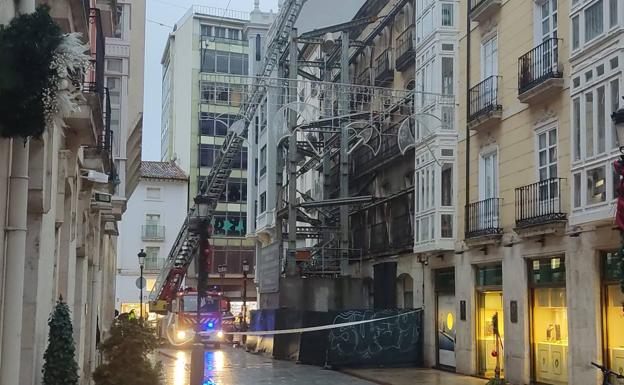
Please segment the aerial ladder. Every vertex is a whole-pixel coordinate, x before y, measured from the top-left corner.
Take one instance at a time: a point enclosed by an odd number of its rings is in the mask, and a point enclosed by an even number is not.
[[[216,208],[219,198],[225,190],[227,182],[233,168],[234,159],[241,149],[247,132],[247,122],[251,122],[259,104],[266,95],[268,79],[276,68],[280,59],[289,48],[291,32],[306,0],[286,0],[267,34],[268,43],[265,61],[261,71],[252,81],[249,96],[241,106],[240,111],[241,120],[235,123],[229,131],[208,176],[202,183],[200,187],[200,195],[208,204],[208,213],[202,216],[205,221],[210,222]],[[193,225],[193,220],[197,215],[198,208],[194,205],[190,208],[149,297],[150,311],[166,315],[168,311],[168,305],[180,290],[189,267],[199,249],[200,237]]]

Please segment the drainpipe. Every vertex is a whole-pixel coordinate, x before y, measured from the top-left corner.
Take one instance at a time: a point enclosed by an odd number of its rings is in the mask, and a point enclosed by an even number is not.
[[[468,227],[469,220],[467,207],[470,202],[470,192],[469,194],[470,184],[469,180],[470,174],[470,130],[468,126],[468,122],[470,117],[470,68],[471,70],[470,62],[471,40],[471,27],[470,10],[469,2],[466,3],[466,79],[466,148],[465,163],[466,167],[465,176],[465,199],[464,228],[464,233]]]
[[[20,356],[22,328],[22,319],[26,239],[27,223],[28,170],[29,152],[29,143],[21,138],[14,138],[12,142],[11,174],[9,180],[9,209],[7,213],[8,219],[6,230],[5,277],[3,305],[3,323],[1,345],[0,384],[18,384],[20,372]],[[22,0],[16,5],[17,14],[33,13],[35,9],[35,0]]]

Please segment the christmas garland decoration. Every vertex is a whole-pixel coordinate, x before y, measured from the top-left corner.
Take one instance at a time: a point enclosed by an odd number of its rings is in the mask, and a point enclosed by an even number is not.
[[[21,15],[13,19],[8,26],[0,26],[0,137],[21,137],[25,140],[31,137],[39,138],[46,129],[56,123],[63,127],[62,116],[76,110],[84,71],[89,62],[89,56],[84,53],[87,47],[81,44],[79,33],[63,34],[60,28],[49,15],[49,7],[40,5],[34,13]]]

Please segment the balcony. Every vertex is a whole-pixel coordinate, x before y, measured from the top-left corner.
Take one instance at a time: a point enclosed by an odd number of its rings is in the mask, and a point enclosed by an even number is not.
[[[165,227],[160,225],[147,224],[142,226],[142,240],[147,241],[164,241],[165,237]]]
[[[368,147],[363,146],[355,150],[351,157],[351,169],[350,178],[357,179],[365,175],[369,175],[380,168],[385,166],[402,156],[398,146],[396,135],[398,131],[398,127],[396,125],[381,134],[381,143],[379,152],[375,155]]]
[[[371,72],[370,67],[366,67],[361,71],[357,77],[356,76],[355,82],[357,85],[370,86],[371,84]]]
[[[398,36],[396,40],[396,56],[395,69],[398,71],[402,71],[406,69],[410,66],[414,64],[415,54],[414,39],[414,35],[415,27],[413,23],[411,26],[410,26]]]
[[[528,185],[516,188],[515,193],[516,232],[525,237],[529,237],[533,235],[537,235],[541,236],[553,233],[559,226],[562,230],[567,220],[567,214],[562,211],[562,203],[561,186],[563,182],[563,178],[551,178]]]
[[[503,0],[470,0],[470,16],[471,20],[475,22],[481,23],[489,18],[496,12],[500,9]]]
[[[386,48],[375,60],[374,72],[375,74],[375,85],[383,85],[393,79],[394,74],[394,70],[392,64],[392,53],[391,48]]]
[[[498,239],[502,234],[502,230],[500,222],[500,205],[502,200],[499,198],[491,198],[472,203],[466,206],[466,224],[465,235],[466,239]]]
[[[469,90],[469,118],[468,125],[471,130],[488,128],[500,121],[502,114],[502,107],[498,99],[500,76],[490,76]]]
[[[553,93],[561,90],[563,86],[563,69],[558,60],[558,55],[559,39],[551,38],[545,41],[522,56],[518,60],[518,99],[524,103],[528,103],[544,99],[550,97]]]

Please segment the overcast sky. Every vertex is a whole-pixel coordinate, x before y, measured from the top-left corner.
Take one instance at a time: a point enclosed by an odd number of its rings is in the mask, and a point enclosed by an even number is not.
[[[196,4],[226,9],[250,12],[253,8],[254,0],[146,0],[146,29],[144,107],[142,156],[143,160],[160,160],[161,82],[161,68],[160,61],[168,35],[172,30],[173,25],[184,15],[191,5]],[[260,0],[260,8],[265,11],[272,9],[276,12],[278,0]]]

